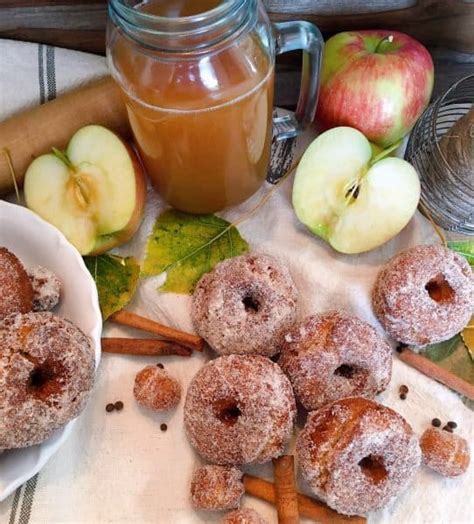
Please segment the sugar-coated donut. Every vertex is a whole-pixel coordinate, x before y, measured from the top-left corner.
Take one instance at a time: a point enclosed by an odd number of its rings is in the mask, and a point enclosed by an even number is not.
[[[247,508],[243,508],[241,509],[232,511],[225,515],[222,524],[267,524],[267,521],[261,517],[259,513],[253,509]]]
[[[420,444],[422,451],[424,464],[443,476],[450,477],[455,477],[461,475],[467,471],[470,461],[470,452],[468,443],[465,439],[457,435],[441,429],[433,427],[426,430],[423,434],[420,440]]]
[[[193,507],[197,509],[206,510],[230,510],[238,507],[245,490],[242,481],[242,473],[238,468],[215,465],[207,465],[196,470],[193,475],[191,483],[191,496]]]
[[[257,254],[249,254],[226,260],[216,265],[212,271],[204,275],[198,283],[194,292],[192,307],[192,317],[196,330],[218,354],[259,354],[270,357],[278,352],[285,333],[296,319],[297,292],[288,269],[280,262],[269,255]]]
[[[0,247],[0,319],[15,313],[26,313],[32,310],[33,290],[29,277],[21,261],[12,253],[4,247]]]
[[[225,465],[237,465],[263,463],[282,454],[291,435],[296,411],[294,395],[289,381],[277,364],[264,357],[256,355],[230,355],[215,359],[201,368],[193,379],[188,389],[184,411],[184,420],[186,432],[193,447],[209,462]]]
[[[61,282],[53,272],[41,266],[36,266],[36,267],[28,271],[33,290],[33,303],[32,305],[33,311],[48,311],[54,308],[59,303],[62,286]]]
[[[379,509],[406,488],[417,472],[421,458],[421,451],[416,436],[407,422],[396,412],[371,400],[358,397],[353,397],[339,400],[310,413],[304,428],[297,439],[297,454],[303,475],[316,495],[322,499],[331,507],[340,513],[350,515],[360,515]]]
[[[181,387],[177,380],[169,374],[166,370],[154,365],[149,365],[136,374],[133,393],[138,403],[150,409],[158,411],[162,411],[170,409],[174,407],[179,403],[181,396]]]
[[[378,393],[384,390],[390,381],[392,364],[392,349],[370,324],[344,312],[331,311],[324,313],[310,316],[292,328],[286,336],[278,363],[289,377],[294,389],[296,397],[309,412],[340,398],[351,396],[361,396],[372,398]]]
[[[472,270],[464,257],[440,245],[421,245],[409,249],[397,255],[387,262],[378,275],[373,292],[373,307],[376,315],[388,334],[396,340],[409,345],[420,347],[447,340],[462,330],[471,317],[474,305],[474,282]]]
[[[11,315],[0,322],[0,449],[20,448],[41,443],[67,422],[78,416],[85,406],[94,381],[94,370],[95,356],[88,338],[82,331],[69,321],[48,312]]]

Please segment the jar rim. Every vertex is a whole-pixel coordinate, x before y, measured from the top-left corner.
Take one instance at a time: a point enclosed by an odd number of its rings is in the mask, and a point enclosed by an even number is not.
[[[239,34],[247,27],[253,24],[256,18],[257,0],[225,0],[214,8],[199,14],[185,17],[167,17],[143,12],[129,5],[127,0],[109,0],[109,15],[111,20],[131,38],[144,47],[169,52],[187,53],[205,50],[223,42],[233,35]]]
[[[195,15],[185,16],[165,16],[157,15],[141,11],[129,5],[127,0],[109,0],[109,7],[118,12],[116,13],[125,18],[129,21],[138,20],[156,23],[161,22],[168,24],[179,24],[200,23],[215,17],[220,17],[227,14],[230,14],[233,10],[238,9],[248,1],[246,0],[223,0],[222,3],[211,9]]]

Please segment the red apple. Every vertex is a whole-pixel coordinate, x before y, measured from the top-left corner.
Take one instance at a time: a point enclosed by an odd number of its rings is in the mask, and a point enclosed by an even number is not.
[[[393,144],[409,132],[429,102],[433,87],[434,71],[432,59],[426,48],[408,35],[394,31],[376,30],[366,30],[339,33],[330,38],[325,44],[321,77],[321,87],[316,122],[326,129],[338,126],[349,126],[358,129],[372,142],[383,147]]]

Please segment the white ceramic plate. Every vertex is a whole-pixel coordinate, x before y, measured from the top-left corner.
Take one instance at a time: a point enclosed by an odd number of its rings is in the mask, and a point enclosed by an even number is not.
[[[19,257],[28,268],[41,265],[53,271],[63,283],[63,293],[59,306],[55,309],[55,313],[73,322],[86,334],[90,337],[96,356],[96,370],[100,359],[100,338],[102,327],[102,321],[99,306],[96,286],[79,253],[58,230],[24,207],[0,201],[0,246],[5,246]],[[64,442],[73,429],[74,420],[57,432],[43,444],[19,450],[6,451],[0,455],[0,502],[9,495],[19,486],[37,473]]]

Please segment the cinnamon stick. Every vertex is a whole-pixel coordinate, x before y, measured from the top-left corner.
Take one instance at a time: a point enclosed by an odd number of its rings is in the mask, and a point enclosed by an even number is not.
[[[189,357],[192,352],[189,348],[182,346],[174,342],[156,339],[117,338],[110,337],[101,339],[101,347],[104,352],[120,354],[151,356],[175,355]]]
[[[414,352],[408,348],[403,348],[399,354],[399,358],[404,362],[416,369],[427,376],[434,379],[450,388],[472,400],[474,399],[474,385],[464,380],[421,355]]]
[[[301,516],[307,517],[321,524],[365,524],[367,520],[363,517],[357,516],[348,516],[342,515],[333,510],[321,502],[315,500],[302,494],[298,493],[297,495],[299,512]],[[275,486],[271,482],[249,475],[244,475],[243,481],[246,493],[260,499],[274,504],[276,500]]]
[[[196,351],[203,351],[206,342],[201,337],[168,327],[152,320],[124,310],[119,310],[108,318],[115,323],[142,330],[159,336],[166,340],[175,342],[180,345],[184,346]]]
[[[276,506],[279,524],[299,524],[299,515],[297,494],[294,467],[294,457],[290,455],[285,455],[273,460],[275,484],[274,485],[276,501]]]

